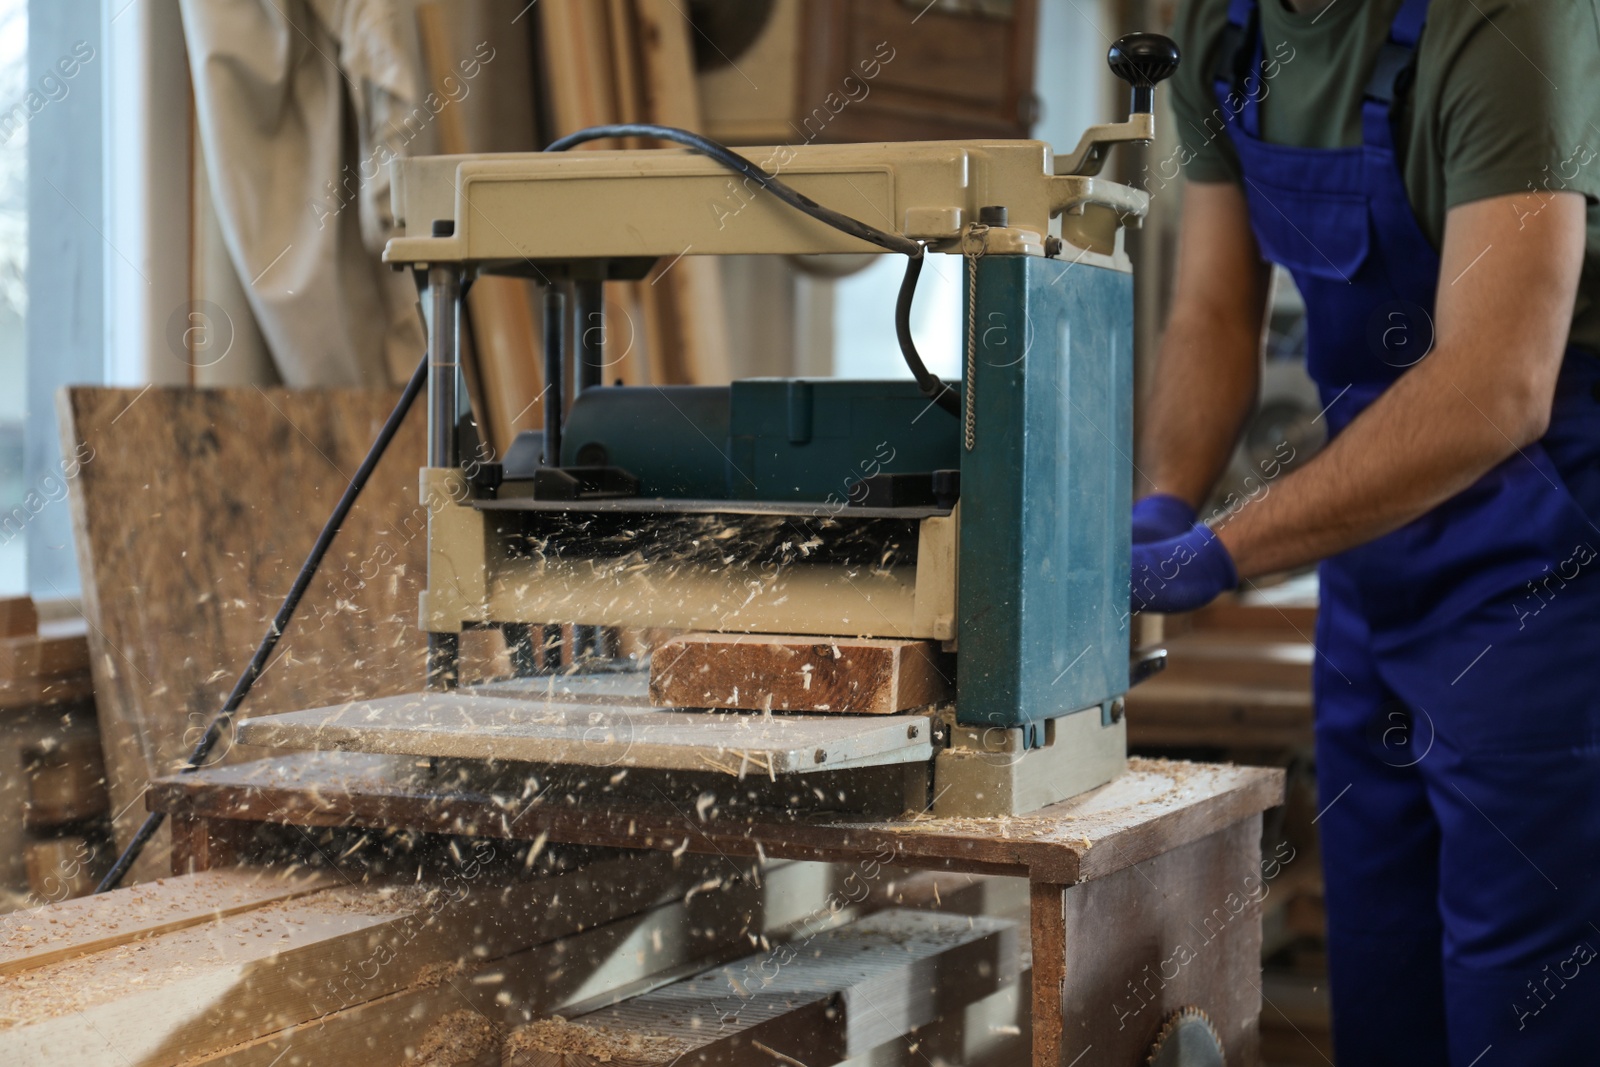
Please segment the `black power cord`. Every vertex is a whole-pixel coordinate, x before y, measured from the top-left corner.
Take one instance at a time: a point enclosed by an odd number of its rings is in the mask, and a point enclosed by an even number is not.
[[[429,362],[426,353],[408,382],[400,398],[321,531],[255,653],[178,774],[192,773],[201,767],[266,666],[323,559],[356,500],[387,449],[427,379]],[[165,819],[164,812],[151,812],[96,889],[97,895],[116,888]]]
[[[952,414],[960,414],[959,395],[927,369],[917,350],[910,330],[910,309],[925,255],[925,246],[918,241],[877,228],[826,207],[805,196],[747,158],[710,139],[679,128],[649,124],[628,123],[598,126],[585,129],[551,142],[544,151],[562,151],[595,140],[635,137],[668,141],[689,147],[753,182],[785,204],[844,233],[890,251],[906,255],[909,259],[896,302],[895,319],[897,339],[903,358],[924,395]]]
[[[789,206],[847,234],[909,258],[897,299],[895,317],[897,337],[904,359],[924,394],[946,411],[959,415],[959,400],[955,391],[926,369],[910,333],[910,311],[926,248],[917,241],[877,228],[823,206],[779,180],[743,156],[714,141],[679,128],[646,124],[616,124],[587,128],[552,142],[544,151],[563,151],[588,141],[626,137],[644,137],[686,145],[751,180]],[[178,774],[188,774],[200,769],[266,666],[339,529],[427,380],[428,356],[424,355],[398,402],[322,530],[256,652]],[[165,819],[165,812],[151,813],[95,890],[99,894],[116,888]]]

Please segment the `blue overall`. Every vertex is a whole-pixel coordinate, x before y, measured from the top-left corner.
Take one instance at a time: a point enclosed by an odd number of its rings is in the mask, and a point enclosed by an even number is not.
[[[1323,563],[1314,679],[1321,838],[1326,881],[1335,1046],[1340,1065],[1482,1067],[1600,1063],[1600,611],[1600,438],[1600,360],[1572,349],[1565,359],[1549,433],[1416,522]],[[1264,256],[1291,271],[1307,304],[1310,372],[1321,392],[1330,434],[1336,434],[1431,349],[1440,258],[1413,213],[1397,157],[1392,114],[1424,27],[1428,0],[1403,2],[1366,93],[1359,147],[1314,149],[1268,144],[1259,135],[1264,67],[1257,0],[1234,0],[1216,93],[1240,160],[1253,229]]]

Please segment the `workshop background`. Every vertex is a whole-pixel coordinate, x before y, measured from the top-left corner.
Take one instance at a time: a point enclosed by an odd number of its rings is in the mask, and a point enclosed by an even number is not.
[[[0,908],[13,909],[87,894],[141,819],[146,783],[181,760],[221,697],[425,345],[412,279],[379,263],[391,227],[388,160],[424,154],[530,151],[587,125],[637,120],[682,126],[734,146],[960,138],[1041,138],[1068,152],[1086,126],[1121,117],[1127,89],[1106,71],[1105,49],[1121,32],[1168,28],[1172,0],[240,0],[0,0],[0,595],[0,807]],[[1262,854],[1283,861],[1264,904],[1262,1052],[1269,1065],[1319,1064],[1330,1055],[1311,749],[1310,680],[1316,585],[1303,573],[1268,582],[1189,617],[1147,620],[1143,639],[1169,648],[1169,669],[1128,695],[1129,744],[1134,752],[1288,768],[1289,802],[1267,815]],[[750,376],[905,377],[888,314],[901,274],[895,256],[748,257],[664,261],[643,281],[608,285],[609,343],[623,353],[607,372],[628,384],[719,383]],[[415,463],[386,461],[309,597],[301,627],[251,698],[256,712],[339,703],[373,680],[404,692],[422,653],[414,606],[425,574],[420,540],[395,537],[377,515],[417,507]],[[470,292],[467,384],[483,437],[502,453],[517,432],[539,427],[541,302],[531,281],[485,277]],[[1304,462],[1320,445],[1315,394],[1303,371],[1303,321],[1291,282],[1275,283],[1262,403],[1217,500],[1257,494],[1264,461]],[[1158,93],[1159,141],[1113,155],[1108,174],[1152,193],[1151,214],[1128,244],[1136,266],[1137,366],[1149,367],[1163,324],[1180,201],[1174,132]],[[962,268],[957,257],[932,256],[913,321],[932,371],[959,378]],[[192,488],[247,477],[255,512],[216,512]],[[220,577],[209,590],[147,564],[174,555],[197,556]],[[505,652],[486,639],[466,649],[468,669],[490,675]],[[165,490],[149,472],[195,462],[197,483]],[[142,861],[146,878],[171,866],[166,834]],[[411,418],[396,452],[420,453],[422,423]]]

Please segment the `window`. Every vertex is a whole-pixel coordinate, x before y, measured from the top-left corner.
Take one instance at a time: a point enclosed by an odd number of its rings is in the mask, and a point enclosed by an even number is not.
[[[24,521],[27,486],[25,454],[27,414],[25,320],[27,305],[25,282],[28,248],[27,218],[28,68],[28,22],[26,0],[0,0],[0,123],[0,517],[0,595],[16,595],[27,591]]]

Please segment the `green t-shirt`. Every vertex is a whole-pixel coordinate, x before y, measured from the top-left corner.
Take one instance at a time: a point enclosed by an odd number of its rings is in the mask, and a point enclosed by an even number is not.
[[[1412,87],[1401,102],[1396,138],[1404,180],[1416,216],[1435,247],[1441,246],[1446,212],[1459,204],[1531,190],[1581,192],[1589,199],[1588,250],[1571,332],[1572,342],[1600,355],[1600,0],[1433,0],[1421,40]],[[1403,0],[1335,0],[1318,10],[1296,13],[1282,0],[1259,0],[1267,72],[1259,106],[1264,140],[1302,147],[1343,148],[1361,143],[1361,102],[1378,53]],[[1171,88],[1179,145],[1178,157],[1190,181],[1239,181],[1240,166],[1229,134],[1224,132],[1213,80],[1227,20],[1228,0],[1183,0],[1174,27],[1184,57]]]

